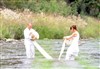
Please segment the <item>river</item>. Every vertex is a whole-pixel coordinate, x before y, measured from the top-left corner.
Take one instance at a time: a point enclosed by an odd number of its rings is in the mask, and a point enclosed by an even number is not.
[[[18,40],[8,41],[9,42],[2,40],[0,40],[0,65],[1,69],[18,69],[16,68],[21,69],[32,69],[30,68],[34,69],[34,66],[36,67],[39,66],[35,64],[35,65],[32,66],[32,61],[33,63],[35,59],[26,59],[25,52],[25,48],[23,42],[23,38],[22,40]],[[100,67],[99,63],[100,59],[100,41],[96,39],[85,39],[83,40],[84,39],[80,40],[80,44],[79,46],[80,50],[80,54],[78,54],[82,56],[80,57],[87,59],[85,60],[90,60],[89,64],[94,65],[92,66]],[[37,42],[44,47],[45,50],[54,58],[53,63],[55,63],[55,61],[57,65],[57,61],[61,47],[62,43],[62,40],[54,39],[52,40],[38,40]],[[45,60],[45,59],[42,55],[40,56],[38,56],[38,54],[40,55],[39,52],[36,51],[36,60],[40,59]],[[63,60],[65,56],[65,54],[63,54],[62,59]],[[67,49],[69,47],[66,47],[66,51]],[[28,62],[30,63],[25,63]],[[35,62],[38,63],[40,62]],[[59,61],[58,63],[60,63]]]

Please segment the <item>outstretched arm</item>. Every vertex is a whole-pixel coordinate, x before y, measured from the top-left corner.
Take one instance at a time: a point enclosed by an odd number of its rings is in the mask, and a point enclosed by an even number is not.
[[[74,33],[72,35],[67,38],[66,39],[66,40],[70,40],[74,38],[72,37],[76,37],[77,35],[78,34]]]

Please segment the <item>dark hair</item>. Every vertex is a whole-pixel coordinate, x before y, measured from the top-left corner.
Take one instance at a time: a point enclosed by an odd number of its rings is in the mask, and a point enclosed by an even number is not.
[[[76,25],[72,25],[70,28],[71,31],[73,29],[77,30],[77,29]]]

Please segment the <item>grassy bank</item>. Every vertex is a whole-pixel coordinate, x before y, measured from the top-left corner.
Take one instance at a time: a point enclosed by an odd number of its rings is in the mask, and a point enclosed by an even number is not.
[[[31,22],[32,24],[33,22],[33,28],[37,31],[39,32],[40,36],[41,39],[45,38],[54,39],[59,39],[64,37],[62,36],[68,35],[70,34],[69,27],[74,24],[76,24],[78,27],[79,32],[81,36],[81,38],[98,38],[99,36],[100,31],[99,33],[100,25],[100,20],[98,20],[95,18],[90,17],[86,16],[79,17],[73,16],[64,17],[59,15],[55,15],[42,13],[38,14],[30,13],[30,14],[28,13],[27,15],[26,11],[24,14],[24,12],[20,14],[22,15],[17,19],[5,19],[1,14],[0,17],[0,39],[7,38],[12,38],[19,39],[23,38],[23,31],[25,28],[27,23]]]

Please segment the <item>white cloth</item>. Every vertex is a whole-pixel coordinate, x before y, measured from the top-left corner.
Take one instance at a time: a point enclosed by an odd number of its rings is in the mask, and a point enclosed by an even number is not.
[[[70,46],[72,42],[72,40],[67,40],[65,39],[70,37],[71,36],[66,36],[64,37],[65,41],[64,39],[66,45]]]
[[[66,53],[66,57],[65,58],[66,60],[70,60],[72,56],[73,57],[73,56],[75,57],[78,56],[78,53],[79,53],[79,47],[78,47],[79,38],[80,37],[78,32],[76,32],[72,34],[77,34],[77,36],[73,37],[73,39],[71,45],[69,47]],[[74,59],[74,58],[73,59]]]
[[[25,40],[24,38],[24,43],[26,51],[26,54],[27,58],[34,58],[35,56],[35,50],[34,46],[33,41],[30,40],[32,39],[30,33],[31,33],[38,39],[39,39],[39,35],[34,29],[30,29],[30,31],[27,27],[24,31],[24,36]]]
[[[70,46],[72,42],[72,40],[67,40],[65,39],[71,37],[69,36],[65,36],[64,39],[61,50],[61,51],[58,59],[59,61],[63,53],[65,48],[65,44],[68,44],[66,45]]]

